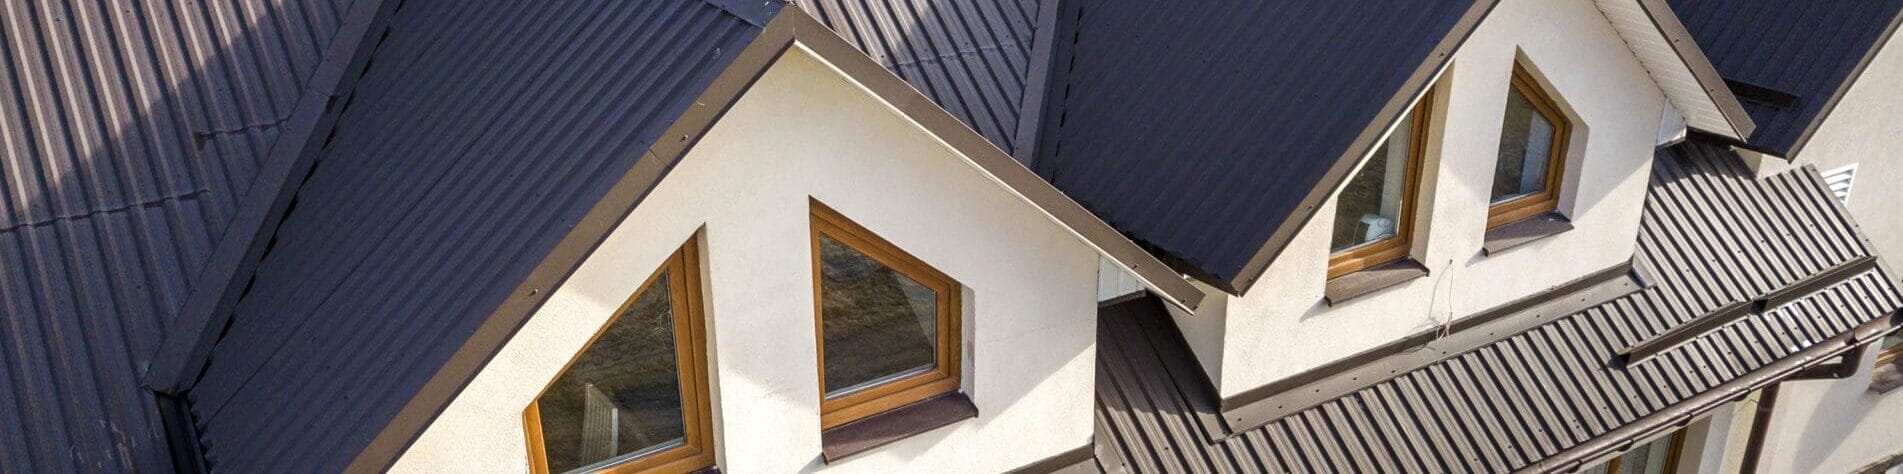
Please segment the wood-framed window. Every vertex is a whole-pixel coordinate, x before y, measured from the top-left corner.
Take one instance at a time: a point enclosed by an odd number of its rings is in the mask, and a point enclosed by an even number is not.
[[[1430,90],[1396,128],[1390,137],[1377,146],[1368,161],[1346,184],[1337,196],[1327,275],[1330,279],[1406,257],[1412,244],[1413,222],[1424,161],[1425,147],[1433,97]]]
[[[1669,436],[1635,448],[1603,464],[1579,471],[1583,474],[1669,474],[1677,472],[1679,460],[1683,453],[1686,435],[1683,429]]]
[[[1883,348],[1878,354],[1875,363],[1880,366],[1891,363],[1903,358],[1903,333],[1893,333],[1882,340],[1878,345]]]
[[[1490,207],[1487,222],[1489,228],[1530,218],[1556,209],[1572,125],[1550,96],[1522,65],[1516,64],[1513,72],[1490,199]]]
[[[524,411],[531,470],[537,473],[582,471],[626,473],[647,472],[686,472],[713,466],[712,421],[707,382],[705,332],[696,244],[690,240],[648,278]]]
[[[817,201],[811,203],[811,234],[815,283],[815,311],[821,388],[822,428],[830,428],[959,389],[960,383],[960,286],[952,279]]]

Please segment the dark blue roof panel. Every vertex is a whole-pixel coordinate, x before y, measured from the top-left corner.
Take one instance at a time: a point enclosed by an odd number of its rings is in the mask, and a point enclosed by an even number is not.
[[[235,472],[271,471],[291,466],[332,473],[346,467],[605,193],[760,32],[761,18],[742,18],[720,4],[700,0],[589,0],[566,2],[406,2],[396,12],[313,170],[303,184],[189,400],[212,467]]]
[[[1398,2],[1346,2],[1331,0],[1260,2],[1161,2],[1141,0],[1083,0],[1063,18],[1071,44],[1060,43],[1052,92],[1051,127],[1033,168],[1067,193],[1134,239],[1221,286],[1250,277],[1244,271],[1282,225],[1300,226],[1313,212],[1312,189],[1334,187],[1330,173],[1344,175],[1357,142],[1368,129],[1383,129],[1402,112],[1389,105],[1398,96],[1410,97],[1426,84],[1417,71],[1441,65],[1447,57],[1432,57],[1448,38],[1463,38],[1478,19],[1469,12],[1493,3],[1461,0]]]
[[[1799,152],[1813,129],[1884,42],[1903,14],[1903,0],[1792,1],[1788,0],[1669,0],[1670,5],[1722,76],[1728,81],[1758,127],[1749,139],[1751,147],[1784,156]]]

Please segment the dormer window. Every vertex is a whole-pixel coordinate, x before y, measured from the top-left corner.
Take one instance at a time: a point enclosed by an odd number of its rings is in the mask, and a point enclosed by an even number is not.
[[[679,250],[645,281],[532,404],[524,412],[531,469],[535,473],[594,471],[635,472],[689,472],[713,466],[711,409],[708,396],[704,337],[695,246],[691,241]]]
[[[1571,125],[1552,100],[1525,68],[1516,64],[1508,96],[1501,140],[1491,193],[1487,226],[1492,227],[1514,222],[1555,210],[1557,206],[1564,161]]]
[[[830,428],[957,390],[960,385],[959,286],[955,281],[831,209],[814,202],[811,211],[819,337],[822,428]]]
[[[1432,100],[1431,92],[1419,101],[1414,111],[1408,114],[1383,143],[1377,146],[1368,161],[1347,183],[1337,197],[1330,251],[1328,278],[1333,278],[1406,257],[1412,242],[1412,222],[1423,164],[1424,146],[1428,121],[1427,106]]]

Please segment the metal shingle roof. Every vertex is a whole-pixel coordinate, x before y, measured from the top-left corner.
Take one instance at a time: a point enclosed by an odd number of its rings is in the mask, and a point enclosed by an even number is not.
[[[0,4],[0,123],[0,319],[0,466],[25,472],[172,470],[173,464],[154,396],[140,387],[140,374],[169,327],[194,279],[249,187],[282,122],[336,31],[350,0],[143,2],[40,0]]]
[[[1758,127],[1749,140],[1751,147],[1786,157],[1799,152],[1818,122],[1824,117],[1903,18],[1903,0],[1809,1],[1761,0],[1668,0],[1722,76],[1728,80]]]
[[[1343,178],[1361,154],[1400,113],[1495,2],[1491,1],[1347,2],[1328,0],[1265,2],[1171,2],[1102,0],[1084,1],[1061,17],[1060,40],[1052,79],[1050,121],[1033,167],[1050,181],[1135,240],[1178,260],[1182,269],[1234,293],[1254,282],[1250,265],[1266,265],[1265,252],[1292,221],[1304,221],[1333,185],[1329,177]]]
[[[1208,433],[1221,431],[1212,393],[1168,317],[1153,303],[1128,304],[1102,310],[1098,366],[1098,461],[1100,469],[1143,472],[1264,471],[1307,472],[1494,472],[1564,468],[1539,463],[1588,443],[1680,407],[1689,400],[1896,311],[1903,299],[1885,268],[1855,273],[1822,289],[1729,323],[1656,356],[1619,367],[1611,362],[1619,351],[1733,302],[1747,302],[1870,255],[1855,226],[1813,169],[1805,168],[1757,181],[1739,159],[1723,147],[1693,142],[1659,152],[1638,244],[1638,258],[1657,271],[1657,285],[1363,388],[1259,427],[1213,441]]]
[[[396,11],[328,142],[278,231],[190,399],[213,468],[250,473],[293,465],[315,471],[339,471],[352,462],[526,276],[761,30],[755,21],[701,0],[643,1],[590,0],[567,2],[408,2]]]
[[[1035,0],[986,0],[940,1],[878,0],[869,1],[817,0],[797,4],[818,19],[1007,153],[1012,153],[1032,61],[1031,52],[1039,7]]]

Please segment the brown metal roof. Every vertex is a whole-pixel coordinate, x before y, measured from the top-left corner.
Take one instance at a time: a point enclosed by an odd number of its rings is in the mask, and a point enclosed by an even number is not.
[[[1833,271],[1868,259],[1870,249],[1812,167],[1760,180],[1754,179],[1737,156],[1722,147],[1695,141],[1659,152],[1643,220],[1636,264],[1654,269],[1656,285],[1390,378],[1368,380],[1363,388],[1300,410],[1262,426],[1231,435],[1216,408],[1214,395],[1167,315],[1153,302],[1128,303],[1101,311],[1098,371],[1098,464],[1104,470],[1144,472],[1265,471],[1302,472],[1485,472],[1566,470],[1616,452],[1629,444],[1688,422],[1716,405],[1854,347],[1895,329],[1903,300],[1886,267]],[[1760,307],[1646,358],[1619,364],[1618,352],[1737,302]]]

